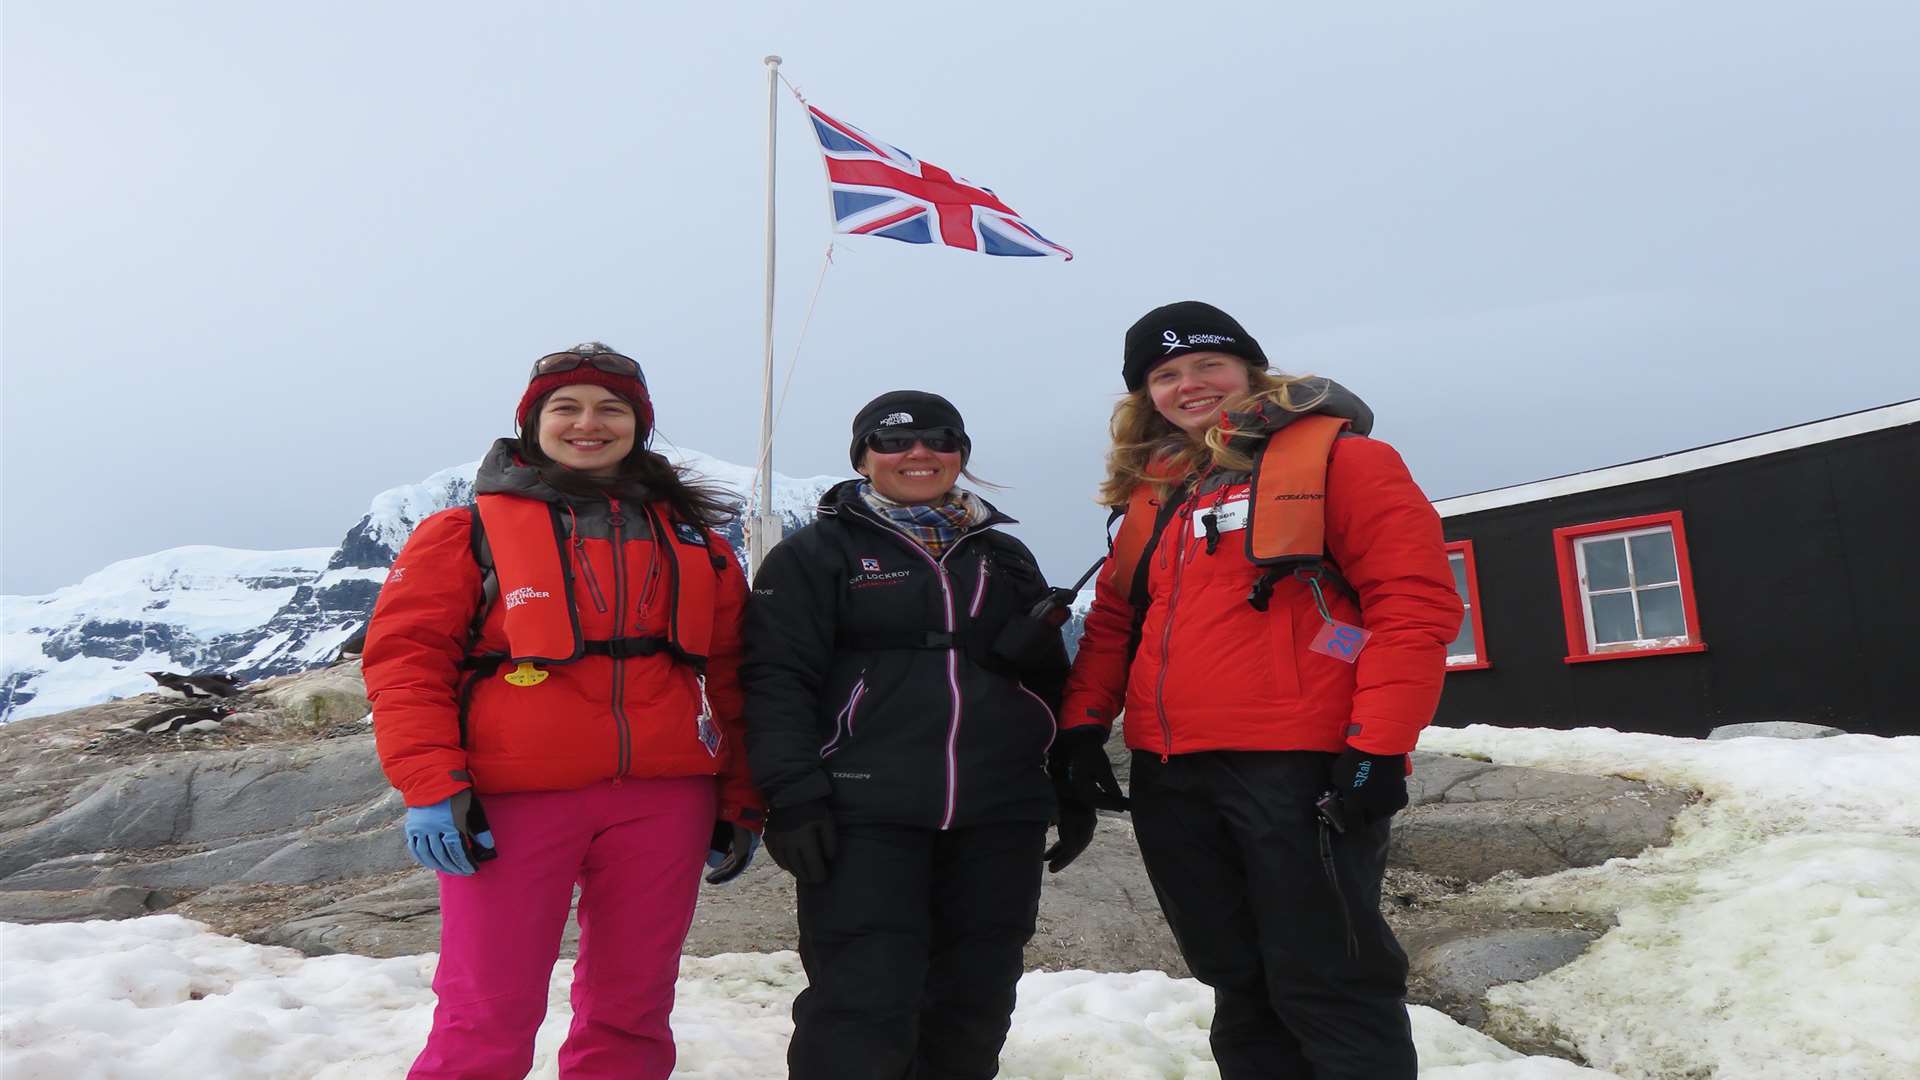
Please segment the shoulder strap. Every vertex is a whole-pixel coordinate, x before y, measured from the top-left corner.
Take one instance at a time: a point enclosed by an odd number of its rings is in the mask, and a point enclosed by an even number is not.
[[[1114,573],[1111,582],[1115,588],[1124,590],[1131,609],[1131,624],[1127,649],[1129,660],[1137,652],[1150,600],[1148,580],[1151,561],[1160,537],[1182,503],[1182,498],[1157,498],[1152,484],[1143,483],[1135,488],[1125,512],[1121,527],[1113,542]]]
[[[485,530],[484,522],[476,504],[468,504],[470,535],[470,551],[481,573],[481,598],[469,627],[467,648],[470,655],[478,641],[485,623],[499,595],[499,582]]]
[[[1135,487],[1124,510],[1115,510],[1123,516],[1120,527],[1112,542],[1111,553],[1113,564],[1111,584],[1134,599],[1136,585],[1141,583],[1137,571],[1148,563],[1164,519],[1161,514],[1170,512],[1176,502],[1156,498],[1153,484],[1143,482]]]
[[[663,502],[643,506],[659,550],[668,568],[670,589],[666,651],[699,671],[705,668],[713,627],[713,613],[718,593],[720,571],[724,568],[724,558],[711,551],[706,532],[701,526],[675,518],[671,507]]]
[[[1246,538],[1247,557],[1256,565],[1269,566],[1319,560],[1325,552],[1325,514],[1328,461],[1334,441],[1352,421],[1325,415],[1308,415],[1297,418],[1269,438],[1254,468]]]

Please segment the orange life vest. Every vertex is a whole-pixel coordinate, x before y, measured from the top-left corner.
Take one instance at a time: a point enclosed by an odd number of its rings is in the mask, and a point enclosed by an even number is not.
[[[1252,473],[1245,553],[1252,564],[1274,568],[1311,568],[1325,560],[1325,500],[1328,463],[1334,441],[1352,422],[1344,418],[1315,414],[1298,417],[1269,437]],[[1166,522],[1166,513],[1152,483],[1136,486],[1113,544],[1111,585],[1139,609],[1145,600],[1143,561]]]
[[[586,640],[581,632],[566,532],[557,507],[540,501],[512,495],[484,494],[477,497],[477,537],[474,546],[477,557],[483,546],[491,551],[491,569],[497,577],[497,595],[506,602],[505,628],[509,643],[508,655],[488,660],[547,665],[569,663],[591,654],[618,657],[648,656],[664,651],[697,670],[704,670],[712,634],[712,622],[719,580],[714,560],[724,558],[711,552],[705,530],[696,524],[674,520],[669,506],[659,502],[643,506],[655,544],[666,557],[670,601],[666,636]],[[530,601],[564,597],[564,606]],[[485,619],[486,603],[474,625]]]

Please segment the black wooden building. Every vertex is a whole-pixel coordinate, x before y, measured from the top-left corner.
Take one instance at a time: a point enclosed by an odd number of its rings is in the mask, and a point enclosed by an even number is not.
[[[1882,735],[1920,734],[1920,399],[1632,463],[1437,501],[1467,616],[1450,652],[1447,684],[1436,723],[1561,727],[1592,726],[1697,737],[1722,724],[1768,720],[1803,721]]]

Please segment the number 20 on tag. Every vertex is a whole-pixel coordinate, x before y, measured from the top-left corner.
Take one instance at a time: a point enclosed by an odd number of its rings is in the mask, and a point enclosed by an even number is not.
[[[1353,663],[1372,635],[1369,630],[1339,621],[1330,621],[1324,623],[1309,647],[1311,651],[1323,654],[1346,663]]]

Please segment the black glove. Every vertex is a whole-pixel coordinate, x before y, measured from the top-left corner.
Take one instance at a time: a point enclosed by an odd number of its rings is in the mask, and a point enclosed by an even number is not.
[[[1405,754],[1375,755],[1350,747],[1339,754],[1331,765],[1331,790],[1339,796],[1342,813],[1347,821],[1364,825],[1389,817],[1407,806],[1409,801],[1406,782],[1406,758]]]
[[[822,884],[827,880],[836,848],[835,826],[825,798],[770,810],[765,828],[764,843],[776,864],[793,876],[798,883],[806,885]]]
[[[1121,789],[1104,748],[1108,733],[1107,728],[1097,725],[1083,725],[1059,731],[1049,752],[1049,775],[1063,804],[1070,799],[1093,809],[1121,811],[1129,809],[1129,801]]]
[[[1090,844],[1095,828],[1097,814],[1094,807],[1078,801],[1062,798],[1059,803],[1057,824],[1058,841],[1045,851],[1043,857],[1047,862],[1049,872],[1058,873],[1074,861]]]
[[[710,884],[724,884],[735,879],[748,867],[760,843],[760,837],[746,826],[722,820],[717,821],[711,835],[706,863],[710,870],[704,879]]]

